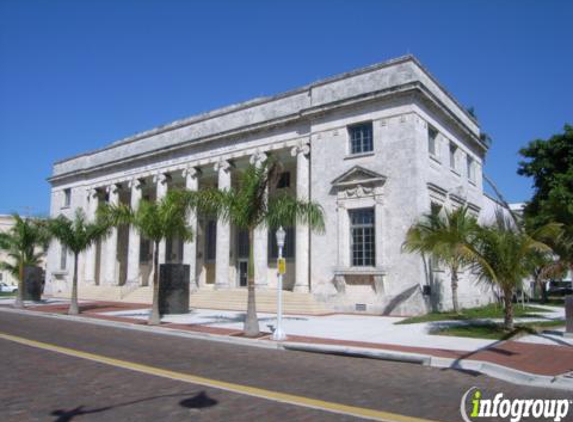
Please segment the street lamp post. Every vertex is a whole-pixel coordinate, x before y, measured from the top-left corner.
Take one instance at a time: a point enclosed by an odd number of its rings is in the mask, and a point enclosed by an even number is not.
[[[277,324],[274,332],[273,333],[272,339],[276,341],[282,341],[286,339],[286,336],[282,328],[282,289],[283,275],[285,271],[285,264],[283,256],[283,251],[286,235],[285,230],[280,226],[276,233],[276,237],[278,249],[278,274],[277,297]]]

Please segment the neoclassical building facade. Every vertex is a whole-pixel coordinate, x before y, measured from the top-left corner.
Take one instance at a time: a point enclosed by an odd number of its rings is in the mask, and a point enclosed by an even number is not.
[[[329,310],[395,315],[427,312],[431,307],[449,307],[449,277],[445,270],[429,265],[418,256],[402,252],[402,244],[408,227],[433,206],[459,207],[466,204],[476,216],[482,214],[486,199],[483,193],[481,171],[487,147],[481,140],[478,123],[413,56],[406,56],[323,80],[286,93],[238,104],[168,124],[110,144],[106,147],[55,163],[51,177],[51,216],[64,215],[71,217],[78,206],[92,219],[100,202],[121,203],[136,207],[141,199],[157,200],[174,188],[197,190],[208,186],[225,189],[237,186],[244,168],[272,156],[283,164],[283,172],[274,189],[290,191],[295,196],[319,202],[325,211],[326,232],[313,234],[305,225],[288,226],[285,252],[288,265],[284,289],[309,297]],[[197,236],[190,243],[171,238],[159,247],[160,262],[189,264],[192,295],[214,290],[222,297],[245,287],[249,241],[247,234],[223,222],[193,214],[188,216]],[[79,262],[80,292],[111,291],[126,300],[150,286],[153,245],[128,226],[115,229],[110,236],[84,253]],[[253,238],[256,286],[261,292],[276,289],[276,243],[274,234],[260,227]],[[54,242],[48,253],[46,292],[65,296],[70,288],[74,265],[67,250]],[[492,295],[474,282],[470,270],[461,274],[460,301],[467,306],[488,302]]]

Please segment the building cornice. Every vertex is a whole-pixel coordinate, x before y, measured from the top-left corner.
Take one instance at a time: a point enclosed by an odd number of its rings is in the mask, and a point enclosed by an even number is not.
[[[267,98],[256,99],[171,123],[116,142],[104,148],[56,162],[53,176],[48,178],[48,182],[57,182],[72,177],[84,176],[88,174],[121,165],[130,164],[150,157],[169,153],[213,141],[236,138],[294,123],[307,121],[322,114],[347,106],[384,99],[390,96],[416,92],[434,104],[452,120],[467,135],[485,150],[488,148],[480,142],[475,128],[471,128],[457,115],[460,111],[477,127],[475,120],[453,99],[421,65],[413,56],[405,56],[390,61],[367,67],[322,80],[298,89]],[[458,110],[453,110],[433,94],[431,89],[413,75],[416,71],[416,67],[396,68],[396,74],[402,73],[406,74],[405,79],[415,79],[406,83],[391,85],[374,91],[358,85],[364,92],[339,98],[327,90],[315,93],[329,84],[340,83],[344,80],[393,66],[398,66],[410,62],[419,69],[436,85],[441,92],[457,106]],[[193,125],[202,123],[207,124],[209,120],[229,116],[238,119],[242,116],[233,116],[233,113],[286,99],[291,103],[279,104],[288,109],[280,116],[266,118],[265,111],[261,109],[264,118],[258,122],[241,125],[201,135],[201,126],[194,131]],[[151,140],[157,136],[166,136],[179,129],[193,133],[187,139],[166,141],[162,138]],[[141,144],[138,151],[128,154],[124,151],[116,157],[110,154],[111,150],[125,148],[129,145],[134,145],[130,149],[137,149],[136,144],[147,140],[148,144]],[[94,163],[80,163],[72,164],[74,160],[93,159]],[[107,154],[111,157],[96,158],[99,154]],[[67,165],[73,168],[67,169],[55,169]],[[316,105],[312,94],[318,95]],[[356,84],[367,84],[363,81],[356,81]],[[186,137],[184,132],[178,136]],[[158,143],[156,147],[151,143]]]

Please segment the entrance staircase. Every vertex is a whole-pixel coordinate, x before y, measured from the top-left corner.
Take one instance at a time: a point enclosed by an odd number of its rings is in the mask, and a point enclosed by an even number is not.
[[[247,289],[230,289],[228,290],[198,290],[190,295],[190,307],[195,308],[246,311],[247,307]],[[315,315],[323,315],[332,312],[322,304],[314,299],[313,294],[287,291],[283,291],[283,312],[290,314]],[[258,312],[276,313],[277,292],[273,289],[256,291],[256,307]]]
[[[148,305],[152,303],[152,286],[141,286],[137,288],[126,286],[82,286],[78,288],[79,298],[84,300],[115,301],[131,303],[138,303]],[[247,289],[211,290],[203,289],[190,293],[190,308],[242,311],[246,311],[247,305]],[[313,315],[323,315],[333,312],[323,304],[315,300],[312,294],[287,291],[283,291],[283,312],[290,314]],[[258,312],[276,313],[277,292],[273,289],[256,290],[256,304]],[[53,295],[68,298],[71,294],[68,292],[63,292]]]

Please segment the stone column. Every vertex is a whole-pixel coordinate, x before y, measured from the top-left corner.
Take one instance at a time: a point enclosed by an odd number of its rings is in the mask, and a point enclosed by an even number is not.
[[[108,285],[118,285],[117,262],[118,230],[114,226],[104,243],[103,257],[102,261],[103,267],[103,284]],[[119,204],[119,186],[116,184],[112,184],[106,188],[108,196],[108,204],[115,206]]]
[[[127,277],[127,284],[140,284],[140,234],[133,225],[130,225],[129,231],[128,246]],[[132,210],[136,210],[139,206],[139,203],[142,197],[142,190],[143,184],[140,179],[134,179],[129,182],[129,187],[131,191],[130,206]]]
[[[192,291],[199,288],[197,277],[196,263],[197,249],[197,216],[194,210],[190,210],[188,218],[188,225],[192,228],[193,234],[193,239],[189,242],[185,242],[183,249],[183,263],[189,265],[190,281],[190,290]],[[193,167],[189,167],[182,171],[185,179],[185,186],[188,191],[197,191],[199,186],[199,179],[201,172],[199,169]]]
[[[309,251],[310,245],[309,228],[307,224],[296,223],[296,243],[295,247],[296,275],[294,287],[293,291],[300,292],[309,292]],[[296,191],[297,199],[308,201],[310,197],[310,146],[306,143],[302,143],[291,149],[291,155],[297,158]]]
[[[84,278],[84,283],[95,285],[96,279],[96,252],[97,244],[92,244],[86,251],[85,255]],[[96,213],[99,203],[98,195],[96,189],[89,188],[88,192],[87,215],[88,221],[93,222],[96,217]]]
[[[154,176],[153,181],[156,185],[156,201],[161,201],[166,195],[168,190],[169,176],[166,174],[158,174]],[[165,240],[162,240],[159,245],[158,265],[166,263],[166,244]]]
[[[256,288],[266,288],[268,284],[268,231],[267,227],[258,227],[254,230],[253,237],[254,274],[254,279]],[[266,153],[258,152],[250,157],[250,163],[258,167],[260,167],[268,158]]]
[[[215,289],[228,289],[230,286],[229,267],[230,261],[230,223],[217,220],[216,245],[216,258]],[[218,189],[222,190],[231,188],[231,171],[232,165],[227,161],[220,161],[215,164],[214,168],[218,173]]]

